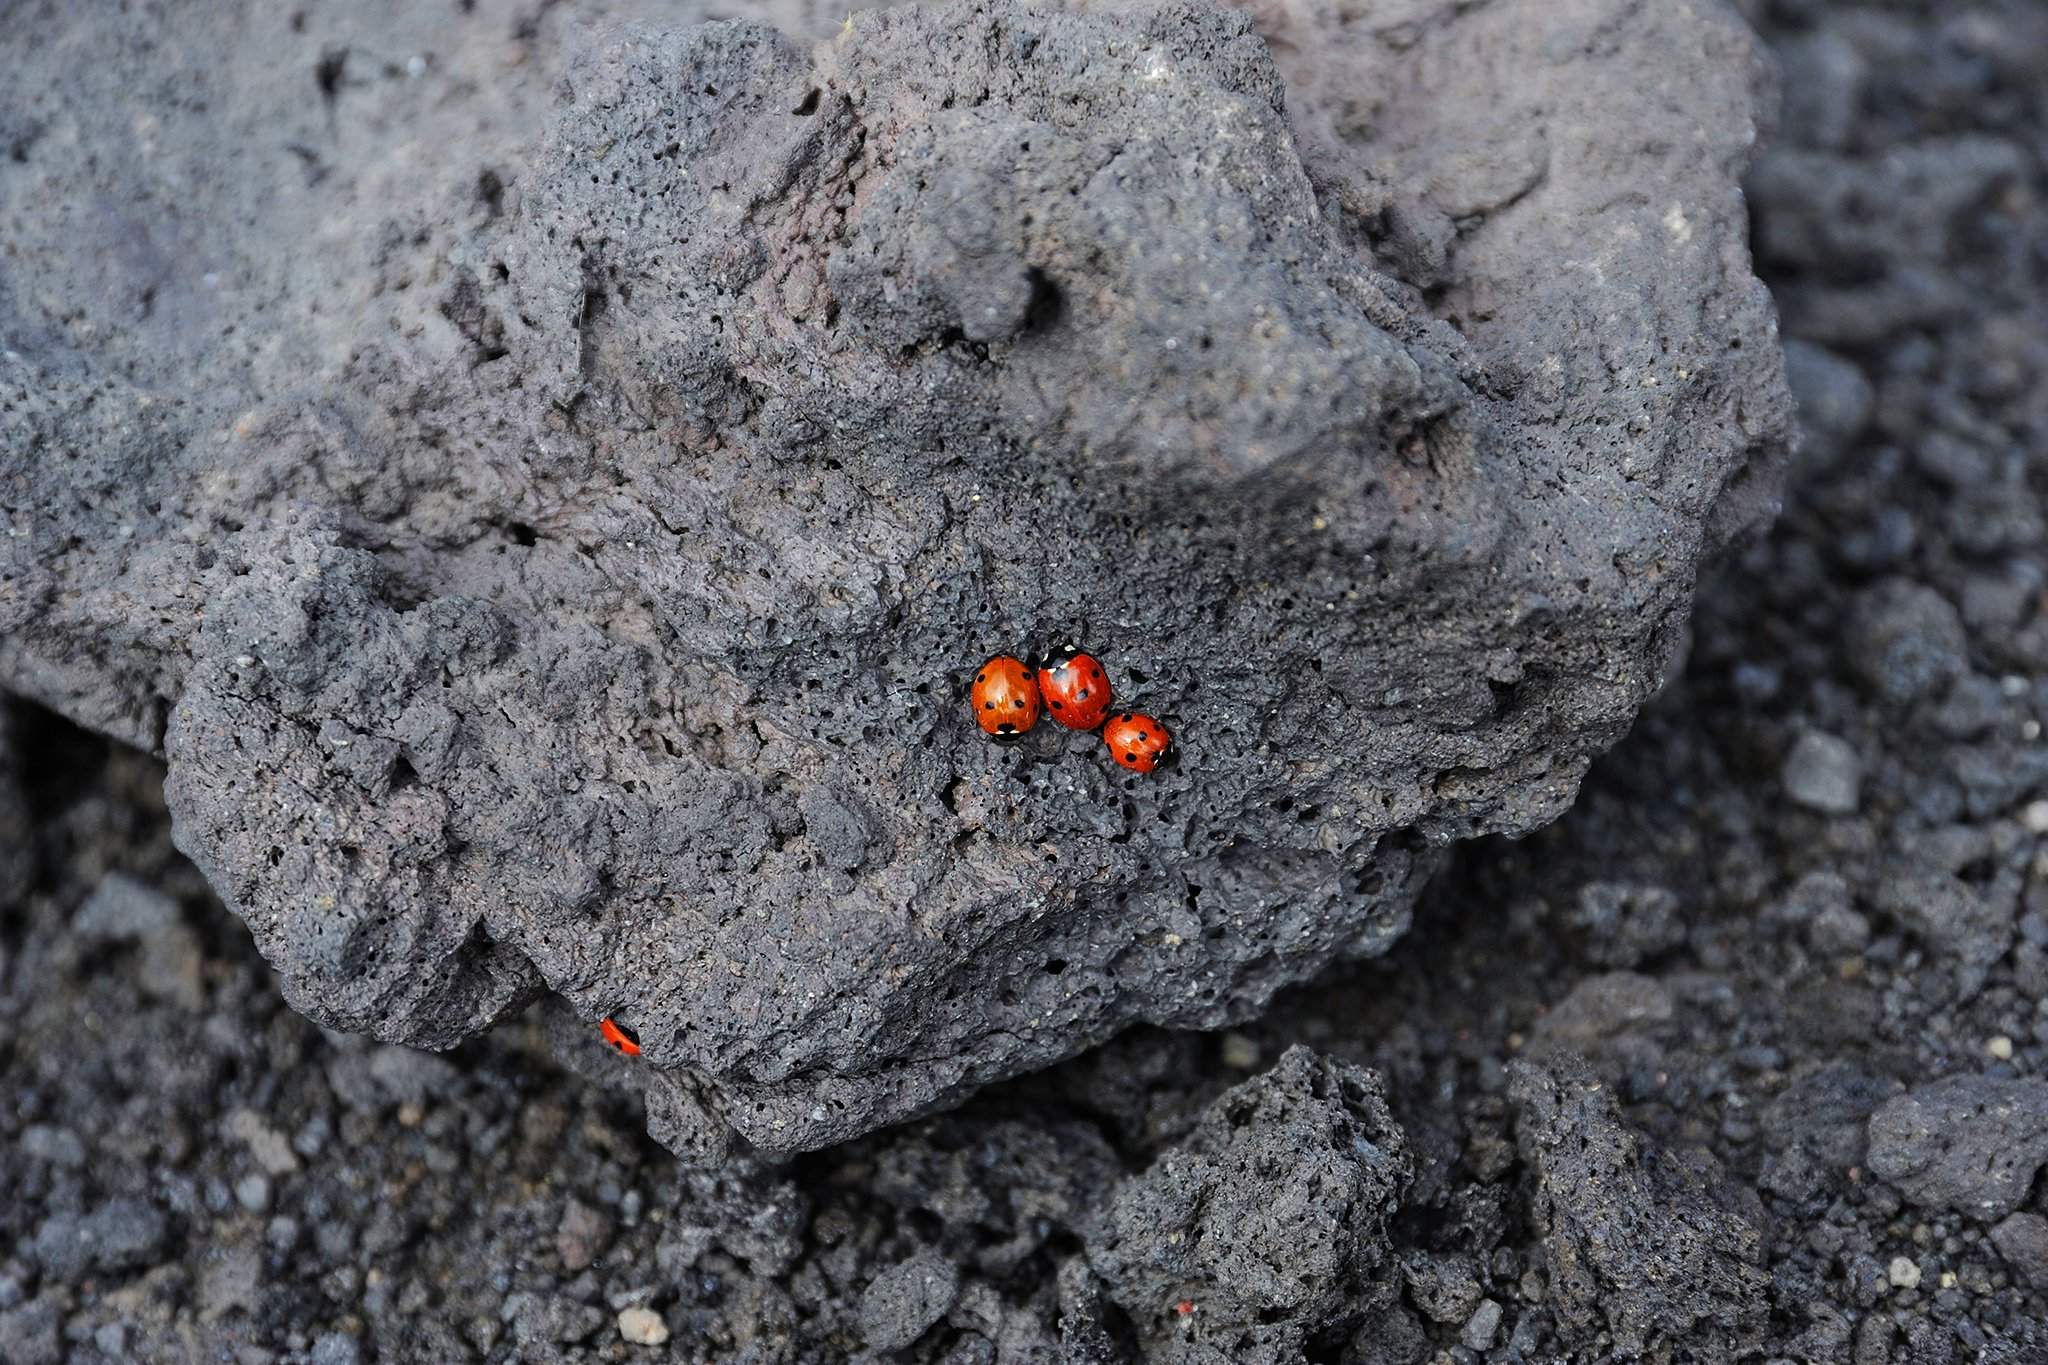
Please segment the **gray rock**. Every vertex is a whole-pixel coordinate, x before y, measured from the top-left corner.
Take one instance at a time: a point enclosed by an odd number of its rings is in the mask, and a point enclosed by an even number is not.
[[[1587,977],[1537,1021],[1535,1037],[1544,1047],[1594,1048],[1607,1039],[1633,1032],[1652,1030],[1673,1020],[1677,1006],[1668,988],[1657,978],[1630,972],[1613,972]]]
[[[1342,1365],[1416,1365],[1431,1355],[1430,1339],[1421,1322],[1406,1307],[1396,1304],[1367,1314],[1366,1320],[1353,1334],[1340,1359]]]
[[[1873,892],[1874,907],[1919,937],[1937,956],[1953,965],[1959,991],[1967,998],[1982,989],[1992,969],[2007,953],[2015,933],[2016,906],[2009,899],[1987,896],[1949,872],[1897,867],[1879,880]]]
[[[1846,954],[1860,952],[1871,940],[1871,928],[1869,918],[1846,903],[1828,904],[1817,913],[1807,928],[1807,941],[1816,951],[1829,954]]]
[[[1931,695],[1967,670],[1967,636],[1959,615],[1946,598],[1929,586],[1894,578],[1865,591],[1855,600],[1847,626],[1846,647],[1851,668],[1878,699],[1895,706],[1909,705]]]
[[[613,1230],[612,1220],[606,1215],[579,1200],[567,1200],[555,1233],[555,1246],[564,1270],[574,1273],[588,1268],[609,1243]]]
[[[1678,650],[1699,560],[1769,513],[1790,425],[1768,297],[1742,265],[1746,207],[1736,188],[1768,84],[1750,39],[1724,6],[1654,7],[1619,27],[1573,7],[1455,7],[1409,36],[1307,10],[1270,53],[1244,13],[1177,4],[1080,12],[960,4],[867,13],[815,50],[751,23],[603,29],[573,55],[537,37],[514,68],[452,9],[376,1],[337,16],[330,41],[497,71],[460,114],[419,108],[404,177],[370,164],[227,12],[187,13],[156,77],[215,113],[154,135],[144,167],[113,70],[26,73],[22,99],[74,131],[7,177],[4,251],[49,264],[0,297],[0,449],[0,495],[21,533],[0,539],[0,685],[166,757],[177,838],[278,969],[288,1000],[326,1026],[442,1049],[549,991],[638,1030],[659,1106],[663,1138],[706,1160],[724,1122],[771,1155],[826,1145],[1077,1052],[1138,1021],[1212,1029],[1340,958],[1384,951],[1451,840],[1553,819],[1594,756],[1621,735]],[[1181,764],[1140,781],[1052,726],[1001,749],[966,722],[957,685],[986,654],[1074,631],[1180,736]],[[33,204],[121,202],[137,180],[229,187],[148,252],[122,214],[67,229]],[[279,206],[242,173],[222,129],[251,127],[334,158],[331,198]],[[92,7],[58,7],[51,50],[104,46]],[[476,211],[477,165],[503,167],[504,205]],[[1429,90],[1361,118],[1357,91]]]
[[[1503,1305],[1492,1299],[1482,1301],[1465,1324],[1460,1336],[1461,1343],[1470,1350],[1484,1352],[1492,1347],[1504,1315]]]
[[[315,1341],[309,1356],[310,1365],[360,1365],[362,1358],[360,1345],[356,1337],[340,1332],[332,1332],[323,1335]]]
[[[1704,1359],[1732,1358],[1759,1345],[1769,1313],[1763,1246],[1752,1195],[1746,1208],[1707,1154],[1652,1147],[1619,1121],[1610,1092],[1580,1063],[1562,1058],[1542,1068],[1519,1060],[1510,1064],[1509,1098],[1516,1112],[1518,1147],[1536,1177],[1532,1213],[1542,1237],[1550,1285],[1546,1301],[1568,1341],[1587,1341],[1604,1329],[1620,1353],[1655,1354],[1677,1346]]]
[[[235,1184],[235,1194],[237,1201],[244,1209],[252,1213],[263,1213],[268,1211],[272,1197],[272,1186],[268,1176],[259,1171],[247,1175]]]
[[[1239,1360],[1285,1360],[1379,1274],[1388,1249],[1385,1226],[1412,1174],[1407,1146],[1387,1107],[1376,1074],[1294,1047],[1269,1071],[1225,1092],[1205,1110],[1190,1137],[1122,1184],[1085,1239],[1089,1262],[1143,1341],[1163,1346],[1177,1336],[1176,1304],[1189,1299],[1199,1305],[1205,1338],[1238,1342]]]
[[[1786,795],[1797,804],[1827,814],[1854,815],[1860,804],[1861,760],[1853,746],[1838,737],[1810,729],[1799,736],[1784,760],[1781,776]]]
[[[1775,1150],[1800,1149],[1821,1166],[1842,1173],[1865,1160],[1867,1122],[1871,1114],[1895,1093],[1896,1085],[1870,1076],[1849,1062],[1830,1062],[1801,1068],[1762,1112],[1762,1126]]]
[[[177,902],[159,890],[118,872],[107,874],[72,919],[72,930],[91,941],[133,941],[165,932],[177,924],[180,917]]]
[[[0,1359],[12,1365],[58,1365],[66,1356],[58,1333],[63,1321],[62,1301],[56,1294],[45,1294],[22,1305],[0,1313]]]
[[[83,1217],[64,1213],[50,1214],[39,1227],[29,1249],[50,1277],[65,1281],[80,1279],[88,1270],[119,1271],[152,1265],[167,1246],[170,1230],[167,1218],[151,1204],[141,1199],[119,1197],[110,1199]]]
[[[862,1337],[869,1346],[885,1351],[908,1347],[948,1313],[960,1291],[959,1270],[944,1257],[928,1250],[881,1272],[861,1295],[859,1312]]]
[[[1608,967],[1631,968],[1684,942],[1685,922],[1678,896],[1666,887],[1605,881],[1589,883],[1581,889],[1569,923],[1588,934],[1587,954],[1595,962]]]
[[[1932,1082],[1888,1101],[1871,1116],[1868,1126],[1868,1167],[1873,1174],[1895,1186],[1911,1202],[1927,1209],[1949,1209],[1987,1223],[2001,1219],[2021,1206],[2040,1166],[2048,1159],[2048,1081],[1964,1075]]]
[[[370,1076],[381,1091],[393,1101],[421,1105],[454,1092],[460,1073],[445,1059],[412,1048],[387,1046],[372,1050],[367,1063]]]
[[[1464,1323],[1480,1301],[1482,1291],[1477,1275],[1467,1258],[1417,1253],[1402,1260],[1402,1274],[1408,1297],[1427,1318],[1441,1324]]]
[[[105,877],[73,918],[72,929],[90,942],[138,943],[143,950],[141,984],[151,994],[177,1003],[194,1012],[204,1007],[203,952],[196,933],[183,922],[177,901],[161,891],[117,872]]]
[[[85,1164],[86,1152],[83,1144],[75,1133],[68,1129],[36,1124],[23,1129],[19,1140],[20,1150],[28,1157],[69,1169],[75,1169]]]
[[[2048,1290],[2048,1219],[2031,1212],[2018,1212],[2007,1216],[1990,1230],[1990,1238],[2002,1258],[2018,1277],[2036,1290]]]
[[[1869,381],[1856,365],[1818,346],[1802,341],[1789,341],[1785,349],[1787,380],[1797,405],[1799,427],[1803,437],[1799,463],[1813,470],[1831,466],[1868,423],[1874,395]]]

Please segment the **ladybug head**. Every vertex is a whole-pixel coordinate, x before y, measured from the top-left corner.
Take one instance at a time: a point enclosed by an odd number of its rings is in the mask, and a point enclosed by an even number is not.
[[[1077,631],[1061,631],[1048,635],[1038,648],[1034,651],[1033,662],[1039,669],[1056,669],[1076,657],[1088,651],[1078,642],[1083,637]]]

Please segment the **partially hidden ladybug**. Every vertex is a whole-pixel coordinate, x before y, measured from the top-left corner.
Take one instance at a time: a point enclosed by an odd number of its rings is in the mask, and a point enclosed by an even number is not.
[[[641,1051],[637,1034],[630,1028],[618,1023],[610,1017],[605,1017],[600,1024],[600,1031],[605,1041],[627,1056],[639,1056]]]
[[[1139,713],[1126,713],[1111,718],[1103,728],[1103,738],[1115,763],[1139,773],[1150,773],[1166,755],[1172,743],[1170,732],[1156,718]]]
[[[1038,669],[1037,684],[1052,718],[1066,728],[1087,731],[1097,728],[1108,713],[1112,698],[1111,684],[1100,662],[1091,655],[1070,646],[1046,657]]]
[[[977,672],[970,690],[970,700],[977,722],[986,733],[999,739],[1014,739],[1029,731],[1037,722],[1041,714],[1040,692],[1031,670],[1017,659],[1004,654],[988,659]]]

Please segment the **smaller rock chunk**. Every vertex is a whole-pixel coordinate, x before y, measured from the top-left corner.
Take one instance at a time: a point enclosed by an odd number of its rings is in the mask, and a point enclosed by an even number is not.
[[[1162,1352],[1180,1331],[1179,1302],[1198,1303],[1206,1339],[1235,1341],[1239,1360],[1296,1359],[1301,1342],[1357,1299],[1389,1250],[1385,1226],[1413,1174],[1407,1144],[1386,1103],[1377,1074],[1294,1047],[1270,1070],[1227,1091],[1205,1110],[1188,1138],[1141,1173],[1122,1182],[1108,1208],[1084,1238],[1089,1261],[1142,1337]]]
[[[1509,1098],[1517,1113],[1517,1137],[1524,1161],[1536,1174],[1532,1216],[1542,1238],[1550,1279],[1549,1304],[1567,1341],[1588,1341],[1604,1328],[1622,1355],[1649,1355],[1680,1346],[1704,1359],[1735,1358],[1760,1344],[1768,1314],[1762,1236],[1707,1154],[1649,1147],[1618,1117],[1612,1095],[1582,1062],[1566,1055],[1541,1067],[1519,1060],[1510,1066]]]
[[[1940,957],[1953,965],[1959,991],[1968,999],[1983,988],[1992,968],[2008,953],[2015,930],[2014,909],[2011,903],[1989,899],[1949,872],[1901,870],[1883,878],[1875,889],[1875,907],[1912,932]]]
[[[609,1243],[612,1233],[612,1222],[607,1216],[578,1200],[571,1199],[565,1206],[556,1231],[555,1245],[564,1270],[574,1273],[588,1268]]]
[[[1780,775],[1786,795],[1798,805],[1826,814],[1846,815],[1855,813],[1860,804],[1861,759],[1852,746],[1836,736],[1812,730],[1802,733],[1787,755]]]
[[[2048,1290],[2048,1219],[2034,1213],[2021,1212],[2010,1215],[1992,1228],[1990,1238],[2000,1255],[2017,1276],[2037,1290]]]
[[[1491,1349],[1502,1320],[1504,1311],[1501,1304],[1490,1298],[1481,1302],[1466,1323],[1460,1337],[1463,1345],[1474,1351],[1483,1352]]]
[[[622,1339],[631,1344],[649,1346],[662,1346],[670,1340],[670,1331],[664,1318],[656,1311],[643,1307],[629,1307],[619,1312],[617,1322]]]
[[[1589,883],[1580,890],[1570,923],[1588,933],[1587,955],[1602,966],[1632,969],[1648,959],[1682,944],[1685,938],[1685,919],[1678,895],[1663,886],[1601,881]]]
[[[1443,1324],[1462,1323],[1469,1318],[1481,1299],[1481,1284],[1468,1258],[1417,1253],[1404,1260],[1402,1270],[1409,1298],[1430,1320]]]
[[[1873,1174],[1895,1186],[1911,1203],[1926,1208],[1946,1208],[1986,1222],[2002,1219],[2020,1207],[2040,1166],[2048,1159],[2048,1082],[2037,1078],[2005,1079],[1973,1075],[1939,1080],[1888,1101],[1869,1118],[1868,1163]]]
[[[860,1318],[864,1339],[873,1348],[895,1351],[911,1345],[946,1314],[959,1294],[959,1273],[950,1261],[928,1249],[878,1275],[863,1294],[860,1307]]]
[[[1850,667],[1880,700],[1902,708],[1924,698],[1967,670],[1967,636],[1959,614],[1946,598],[1929,586],[1892,578],[1864,592],[1855,603],[1848,623],[1846,644]]]

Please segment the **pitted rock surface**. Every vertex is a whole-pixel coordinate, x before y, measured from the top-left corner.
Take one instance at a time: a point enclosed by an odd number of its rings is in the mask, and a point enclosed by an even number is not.
[[[1299,1361],[1303,1341],[1355,1304],[1392,1299],[1386,1224],[1399,1207],[1414,1170],[1407,1142],[1387,1105],[1379,1075],[1296,1046],[1269,1071],[1229,1090],[1205,1110],[1188,1138],[1122,1184],[1085,1239],[1089,1264],[1144,1342],[1146,1360],[1272,1362]]]
[[[771,1155],[830,1143],[1074,1052],[1136,1021],[1216,1027],[1337,958],[1383,951],[1451,840],[1550,820],[1661,679],[1680,643],[1698,560],[1767,510],[1786,441],[1786,402],[1768,300],[1749,272],[1739,194],[1765,84],[1748,36],[1726,12],[1587,0],[1563,5],[1239,12],[1178,4],[1085,11],[980,3],[859,14],[815,47],[753,22],[692,23],[689,7],[562,5],[488,31],[407,7],[361,6],[362,46],[323,48],[294,74],[218,59],[188,73],[206,113],[128,129],[89,70],[48,63],[7,109],[28,167],[0,184],[0,241],[80,234],[78,269],[0,285],[0,472],[0,684],[167,757],[178,838],[276,964],[291,1002],[326,1025],[446,1047],[547,990],[635,1027],[664,1139],[701,1156],[726,1122]],[[1013,749],[989,745],[965,715],[962,684],[983,657],[1059,636],[1085,640],[1127,698],[1175,727],[1180,763],[1140,779],[1049,723]],[[136,197],[68,228],[34,206],[105,199],[90,164],[33,153],[51,135],[115,145]],[[178,6],[152,22],[212,25],[231,52],[236,20]],[[417,114],[398,143],[373,112],[396,100]],[[272,179],[233,172],[254,146]]]

